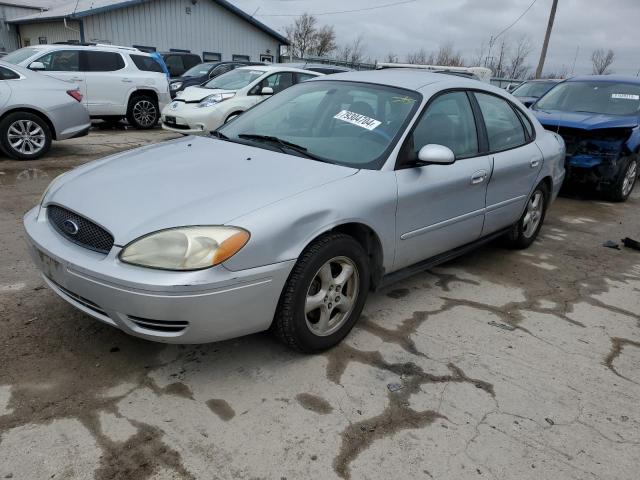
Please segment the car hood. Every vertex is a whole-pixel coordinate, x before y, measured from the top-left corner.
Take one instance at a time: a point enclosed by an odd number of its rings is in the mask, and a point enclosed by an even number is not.
[[[537,110],[532,110],[539,121],[546,127],[566,127],[583,129],[587,130],[609,128],[632,128],[638,126],[640,120],[635,116],[624,116],[600,114],[583,112],[570,112]]]
[[[53,184],[46,196],[45,203],[59,204],[91,220],[111,232],[117,245],[122,246],[143,235],[159,230],[179,226],[229,224],[233,219],[309,189],[353,175],[359,170],[249,146],[222,141],[207,137],[185,137],[164,144],[145,147],[87,164],[70,172]]]
[[[190,102],[195,101],[199,101],[210,95],[221,93],[237,93],[233,90],[215,89],[204,88],[196,86],[192,86],[187,88],[179,94],[177,98],[186,101]]]

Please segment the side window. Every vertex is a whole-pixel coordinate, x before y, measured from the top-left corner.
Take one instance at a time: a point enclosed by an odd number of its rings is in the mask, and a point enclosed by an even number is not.
[[[17,73],[9,69],[2,67],[0,67],[0,80],[6,80],[19,79],[20,77]]]
[[[474,93],[480,107],[487,131],[489,145],[489,149],[494,152],[513,148],[526,143],[525,133],[521,123],[513,109],[506,101],[496,96],[482,93]]]
[[[80,70],[79,65],[79,52],[76,50],[64,50],[60,51],[53,51],[37,59],[37,61],[43,63],[46,71],[58,71],[62,72],[67,71],[76,72]]]
[[[524,113],[517,108],[514,108],[517,114],[520,118],[524,126],[527,133],[529,139],[533,139],[534,137],[534,130],[533,126],[530,121]]]
[[[98,51],[88,51],[84,52],[86,63],[84,70],[90,72],[107,72],[120,70],[125,66],[124,61],[119,53]]]
[[[430,104],[427,110],[418,123],[412,134],[414,159],[422,147],[428,144],[437,144],[449,147],[454,153],[456,158],[462,158],[476,155],[478,151],[478,143],[476,127],[472,108],[465,92],[452,92],[440,95]]]
[[[293,73],[289,72],[280,72],[272,75],[268,77],[261,82],[261,88],[267,87],[271,87],[275,93],[273,94],[278,93],[293,85]]]
[[[316,77],[314,75],[299,73],[297,73],[296,76],[296,83],[298,83],[311,79]]]
[[[169,71],[172,76],[180,76],[185,70],[182,60],[181,56],[177,55],[169,55],[164,58],[167,67]]]
[[[144,71],[164,73],[160,63],[153,58],[149,56],[140,55],[136,55],[133,54],[129,56],[133,62],[139,70]]]

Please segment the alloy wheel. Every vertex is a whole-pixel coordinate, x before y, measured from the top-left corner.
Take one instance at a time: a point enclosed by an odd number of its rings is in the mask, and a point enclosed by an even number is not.
[[[351,259],[342,256],[333,258],[326,262],[316,273],[307,292],[305,304],[305,319],[308,327],[312,333],[318,336],[328,336],[339,330],[348,320],[354,308],[359,292],[360,282],[359,273],[356,265]]]
[[[629,195],[634,185],[638,175],[637,165],[637,161],[631,161],[628,166],[623,180],[622,191],[623,196],[625,197]]]
[[[34,155],[41,151],[44,147],[46,142],[46,137],[43,128],[32,120],[17,120],[10,125],[7,131],[7,135],[9,143],[13,149],[22,154],[29,155]]]
[[[146,100],[141,100],[136,102],[133,108],[133,116],[137,123],[143,127],[148,127],[152,126],[155,122],[157,117],[157,110],[155,106],[152,101]]]
[[[536,232],[542,218],[544,206],[544,195],[540,190],[536,190],[530,199],[527,205],[527,209],[523,221],[523,235],[527,238],[531,238]]]

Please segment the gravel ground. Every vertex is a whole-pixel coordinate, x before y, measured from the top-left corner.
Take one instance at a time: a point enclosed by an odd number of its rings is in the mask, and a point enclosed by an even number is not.
[[[288,351],[265,333],[212,345],[167,346],[129,337],[74,310],[44,286],[25,252],[21,219],[54,176],[87,161],[118,151],[174,137],[162,131],[97,131],[87,137],[57,144],[46,159],[32,162],[0,161],[0,478],[28,479],[323,479],[342,478],[365,479],[638,479],[640,459],[640,252],[603,248],[602,242],[628,236],[640,239],[640,191],[625,204],[611,204],[592,199],[561,198],[552,206],[540,238],[529,250],[516,253],[492,244],[457,260],[371,295],[361,322],[342,345],[320,356],[303,356]]]

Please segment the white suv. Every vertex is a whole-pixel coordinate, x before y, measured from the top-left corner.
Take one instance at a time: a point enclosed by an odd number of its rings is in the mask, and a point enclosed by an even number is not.
[[[155,126],[160,117],[160,111],[170,100],[168,80],[159,63],[149,54],[133,48],[104,45],[85,46],[69,44],[56,44],[25,47],[4,56],[3,61],[19,65],[80,86],[84,104],[89,111],[91,117],[112,121],[118,120],[124,117],[136,128],[147,129]]]

